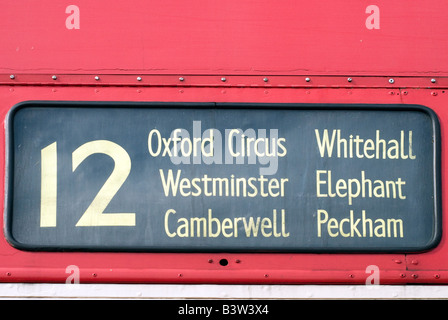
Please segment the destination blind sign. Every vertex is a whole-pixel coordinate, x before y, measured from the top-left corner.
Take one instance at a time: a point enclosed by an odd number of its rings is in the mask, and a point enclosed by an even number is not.
[[[26,102],[13,107],[7,118],[7,178],[6,233],[8,241],[18,249],[51,251],[58,250],[98,251],[217,252],[406,252],[426,250],[437,245],[440,237],[440,226],[439,129],[436,115],[426,107],[411,105],[348,105],[234,104]]]

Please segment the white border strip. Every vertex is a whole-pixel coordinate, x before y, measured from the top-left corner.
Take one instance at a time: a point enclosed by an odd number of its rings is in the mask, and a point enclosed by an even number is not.
[[[403,299],[448,299],[448,286],[413,286],[373,285],[367,286],[361,285],[357,286],[335,285],[177,285],[115,284],[46,284],[24,283],[1,283],[0,288],[0,299],[277,299]]]

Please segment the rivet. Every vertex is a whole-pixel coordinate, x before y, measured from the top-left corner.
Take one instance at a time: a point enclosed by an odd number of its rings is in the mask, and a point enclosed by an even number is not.
[[[440,277],[440,275],[439,274],[435,274],[434,277],[435,279],[439,279]]]
[[[97,274],[95,273],[92,274],[93,277],[97,277]]]
[[[212,259],[208,259],[208,263],[213,263],[213,260]]]
[[[417,265],[419,263],[418,260],[413,260],[410,262],[414,265]]]
[[[350,278],[354,278],[354,275],[352,274],[349,275]]]
[[[431,79],[432,84],[433,83],[436,83],[436,79],[432,78],[434,79]]]
[[[397,259],[395,259],[394,262],[398,264],[401,264],[403,262],[401,260]]]
[[[99,76],[95,76],[94,78],[96,81],[100,80],[100,77]]]
[[[179,81],[184,81],[185,80],[184,77],[179,77]]]
[[[418,277],[418,275],[416,274],[412,274],[411,276],[412,278],[417,279]]]
[[[393,84],[395,82],[394,79],[390,78],[389,81],[389,83]]]
[[[137,77],[137,81],[141,81],[143,79],[141,77]]]
[[[403,95],[407,95],[409,93],[407,91],[403,91]]]
[[[10,75],[10,79],[15,79],[15,75]]]
[[[226,81],[226,78],[225,77],[221,77],[221,81],[224,82]]]
[[[406,274],[402,273],[400,275],[401,278],[405,278],[406,276]]]
[[[264,78],[263,79],[264,82],[268,82],[268,78],[266,77]]]
[[[235,261],[236,263],[240,263],[242,261],[240,259],[236,259]]]
[[[432,92],[431,93],[432,96],[437,96],[438,94],[438,93],[434,91]]]
[[[7,277],[8,276],[11,276],[11,273],[10,272],[6,272]]]
[[[268,274],[264,274],[264,277],[267,278],[270,276]]]
[[[349,77],[347,80],[348,82],[352,82],[352,78]]]
[[[179,277],[183,277],[183,274],[179,273],[178,276]]]
[[[306,78],[305,79],[306,82],[310,82],[310,78],[308,77]]]
[[[52,78],[53,80],[57,80],[57,76],[55,75],[53,75]]]

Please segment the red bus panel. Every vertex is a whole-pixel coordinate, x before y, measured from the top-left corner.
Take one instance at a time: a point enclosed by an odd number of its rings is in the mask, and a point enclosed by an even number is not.
[[[13,172],[19,172],[23,164],[22,189],[12,188],[8,180],[12,162],[7,158],[12,142],[6,129],[0,135],[0,166],[3,170],[0,188],[4,200],[2,225],[3,235],[0,240],[0,282],[67,282],[76,269],[81,283],[205,283],[364,284],[378,274],[381,284],[448,284],[448,250],[445,231],[448,227],[444,205],[446,197],[446,154],[445,147],[448,94],[448,64],[445,55],[448,49],[448,23],[444,15],[448,7],[444,1],[437,1],[429,6],[414,5],[404,1],[392,2],[380,1],[371,6],[350,0],[342,4],[332,2],[302,3],[297,1],[244,3],[233,1],[223,3],[197,2],[190,4],[166,1],[158,3],[139,1],[132,4],[80,1],[72,5],[45,1],[33,4],[18,1],[0,5],[0,25],[4,31],[0,36],[0,115],[7,125],[14,106],[40,100],[60,105],[74,103],[92,105],[135,104],[187,104],[217,106],[232,103],[239,111],[243,105],[306,105],[314,112],[326,105],[356,106],[352,111],[360,111],[363,105],[374,105],[386,110],[414,105],[423,106],[437,121],[439,128],[432,127],[428,145],[433,146],[417,154],[409,152],[410,130],[403,127],[412,120],[406,115],[397,119],[383,115],[384,120],[368,124],[403,131],[408,156],[415,155],[423,160],[420,170],[430,163],[433,169],[416,176],[408,161],[402,163],[403,176],[414,178],[413,188],[422,190],[401,200],[416,204],[399,213],[404,218],[427,214],[412,226],[414,231],[435,235],[425,245],[397,247],[393,250],[322,250],[270,250],[268,243],[259,253],[256,241],[250,249],[222,247],[218,250],[140,250],[117,250],[113,248],[90,250],[60,246],[58,250],[47,250],[45,246],[21,247],[9,238],[10,192],[26,190],[25,186],[40,186],[41,172],[55,173],[53,146],[44,150],[45,160],[42,165],[42,153],[17,163]],[[78,174],[94,152],[86,147],[72,155],[83,143],[74,142],[66,151],[62,143],[57,145],[58,169],[64,164],[67,175]],[[48,193],[34,188],[32,192],[22,192],[20,204],[39,212],[42,198],[54,195],[50,190],[61,190],[61,174],[57,171],[59,180],[45,179]],[[321,229],[329,234],[348,234],[349,216],[330,217],[321,212]],[[316,181],[316,169],[302,171],[310,181],[324,187],[329,172],[321,173]],[[209,199],[211,205],[229,206],[232,215],[242,209],[222,199]],[[27,119],[38,131],[44,131],[45,116]],[[52,246],[66,235],[77,241],[68,229],[47,240]],[[416,208],[432,197],[432,208],[421,213]],[[69,208],[72,204],[60,193],[56,195],[60,206]],[[396,200],[400,200],[399,186],[405,179],[395,175]],[[317,192],[308,195],[308,206],[318,206]],[[33,230],[20,229],[20,237],[32,239]],[[290,116],[281,118],[276,112],[270,123],[284,123]],[[55,223],[50,219],[35,227],[46,229]],[[22,141],[33,144],[40,139],[37,134]],[[337,126],[348,120],[326,117]],[[235,112],[234,118],[243,121],[253,119]],[[33,179],[25,170],[35,167],[38,173]],[[341,181],[338,191],[342,195],[349,191]],[[420,137],[413,131],[412,140],[417,148]],[[396,212],[394,205],[381,204],[382,208]],[[381,170],[364,166],[357,171],[375,170],[378,175]],[[24,209],[16,223],[29,217]],[[281,232],[281,229],[269,229],[266,221],[265,232]],[[350,169],[347,159],[341,159],[341,166]],[[117,203],[124,204],[131,198],[129,194]],[[119,241],[119,234],[103,235]],[[321,188],[319,195],[335,194]],[[360,149],[364,156],[372,154],[368,150]],[[169,234],[179,233],[169,225]],[[54,141],[36,148],[40,151]],[[351,212],[348,202],[343,212]],[[343,178],[333,175],[334,183]],[[383,166],[384,173],[393,167]],[[103,153],[110,152],[105,143]],[[96,137],[84,142],[103,139]],[[102,237],[100,233],[88,237]],[[74,197],[73,206],[80,198]],[[22,124],[18,128],[31,128]]]

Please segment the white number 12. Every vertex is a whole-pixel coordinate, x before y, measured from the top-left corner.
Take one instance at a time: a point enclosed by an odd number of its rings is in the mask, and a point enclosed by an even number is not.
[[[85,143],[76,149],[72,154],[72,171],[74,172],[83,161],[92,154],[99,153],[106,154],[114,160],[115,165],[113,171],[87,209],[76,224],[76,226],[135,226],[135,213],[103,213],[107,206],[126,180],[131,170],[131,160],[127,152],[119,145],[113,142],[105,140],[98,140]],[[55,142],[41,150],[41,200],[40,223],[40,227],[56,227],[57,207],[57,143]]]

